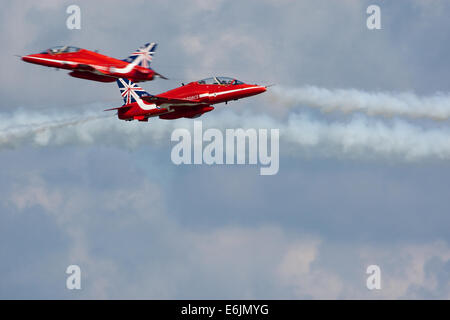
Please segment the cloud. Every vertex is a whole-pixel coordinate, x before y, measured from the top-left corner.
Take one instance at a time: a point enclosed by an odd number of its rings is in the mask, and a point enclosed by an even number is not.
[[[177,127],[191,128],[193,120],[137,122],[125,123],[99,111],[117,105],[120,99],[116,86],[70,78],[67,74],[24,63],[11,55],[29,53],[67,42],[119,58],[148,41],[160,42],[154,69],[171,78],[184,77],[176,81],[156,81],[145,84],[154,93],[203,76],[222,74],[260,83],[273,83],[304,89],[303,83],[314,84],[316,89],[336,95],[334,88],[359,88],[371,104],[372,93],[379,92],[392,108],[386,112],[414,118],[442,113],[432,92],[448,90],[447,35],[447,1],[382,4],[382,31],[372,33],[365,26],[367,2],[259,1],[229,3],[199,0],[195,2],[128,2],[125,17],[120,6],[104,2],[82,3],[82,30],[68,31],[65,26],[67,2],[7,2],[2,13],[2,74],[0,126],[0,147],[3,169],[1,176],[1,267],[0,292],[1,297],[54,298],[409,298],[448,298],[448,244],[434,240],[447,235],[441,221],[446,221],[445,179],[449,154],[447,123],[412,122],[350,115],[344,119],[287,110],[283,116],[261,114],[262,100],[252,99],[232,106],[237,112],[221,110],[204,116],[204,128],[260,127],[281,129],[282,166],[279,175],[263,180],[244,168],[170,168],[169,154],[170,132]],[[66,265],[80,262],[85,277],[82,292],[67,292],[64,287]],[[365,288],[366,264],[380,263],[383,279],[381,292],[370,292]],[[414,114],[397,106],[402,92],[416,92],[410,96],[432,107]],[[376,104],[376,114],[385,115],[384,105]],[[335,159],[376,159],[368,163]],[[358,102],[351,107],[373,114]],[[111,101],[106,104],[83,106],[92,101]],[[270,108],[274,114],[281,110],[279,101]],[[386,165],[393,159],[401,162],[395,166]],[[365,235],[377,243],[365,244]],[[341,110],[341,105],[331,104],[331,109]],[[368,224],[376,230],[364,231]],[[208,189],[207,197],[198,195]]]
[[[25,215],[28,210],[39,206],[44,214],[55,220],[58,227],[70,240],[66,249],[60,254],[56,265],[53,257],[42,257],[39,268],[26,269],[28,285],[32,287],[39,284],[53,288],[47,298],[74,297],[63,287],[64,277],[58,277],[62,283],[55,285],[41,280],[48,270],[63,274],[65,264],[78,264],[82,271],[82,290],[75,297],[89,299],[169,298],[187,298],[195,299],[214,298],[265,299],[282,298],[293,299],[384,299],[440,297],[450,297],[448,270],[450,259],[450,247],[443,241],[430,241],[419,244],[373,244],[367,245],[330,242],[318,235],[287,230],[276,223],[261,225],[240,226],[231,224],[208,228],[181,225],[165,208],[165,198],[158,186],[126,170],[122,174],[130,178],[121,185],[115,184],[105,188],[88,183],[86,188],[80,188],[76,181],[61,186],[44,179],[45,173],[22,175],[8,190],[10,202],[17,210],[16,215]],[[382,287],[381,291],[369,291],[366,287],[366,266],[376,264],[381,267]],[[16,277],[23,277],[22,271],[16,269]],[[30,297],[25,290],[18,297]],[[43,250],[32,245],[33,250]]]
[[[292,290],[295,297],[300,298],[325,299],[334,299],[339,298],[344,286],[341,278],[332,271],[327,271],[321,266],[316,264],[320,250],[318,240],[299,242],[288,247],[281,261],[277,271],[278,276],[286,287]]]
[[[447,243],[439,241],[426,243],[418,244],[396,245],[391,248],[362,247],[360,253],[362,260],[367,265],[375,263],[381,267],[382,277],[382,289],[378,296],[389,299],[422,299],[425,297],[433,297],[433,292],[442,299],[447,299],[450,294],[450,284],[448,278],[442,275],[445,268],[439,269],[450,261],[450,249]],[[430,266],[438,260],[439,268],[430,273]]]
[[[69,245],[64,252],[60,253],[58,263],[51,260],[44,264],[49,270],[74,264],[79,265],[82,271],[82,281],[83,297],[90,299],[104,299],[112,296],[112,292],[117,289],[114,280],[120,279],[121,265],[109,257],[95,254],[96,247],[99,243],[96,239],[99,230],[104,230],[106,225],[118,223],[114,228],[130,225],[136,226],[136,223],[159,223],[161,227],[165,218],[161,216],[162,211],[160,202],[161,194],[157,186],[142,180],[139,184],[122,186],[118,184],[102,190],[84,189],[75,184],[70,184],[64,188],[50,183],[39,173],[27,173],[19,176],[11,187],[8,195],[0,201],[16,208],[19,214],[38,207],[55,222],[59,229],[69,240]],[[40,278],[46,272],[39,268],[35,268],[36,278]],[[61,291],[52,297],[65,297],[68,291]],[[57,272],[62,274],[66,270],[61,269]],[[43,250],[37,246],[34,250]],[[61,288],[65,288],[61,282]],[[26,292],[21,293],[26,296]]]

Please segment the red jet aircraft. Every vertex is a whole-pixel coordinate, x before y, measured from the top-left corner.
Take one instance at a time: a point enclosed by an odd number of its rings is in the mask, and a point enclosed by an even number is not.
[[[157,116],[161,119],[196,118],[214,109],[211,105],[247,97],[265,92],[267,87],[263,86],[246,84],[236,79],[225,77],[214,77],[196,81],[157,95],[151,95],[129,80],[120,78],[117,81],[122,96],[124,100],[124,105],[118,108],[108,109],[104,111],[117,110],[118,119],[130,121],[133,120],[148,121],[148,118]]]
[[[110,57],[88,50],[70,46],[62,46],[54,47],[40,53],[28,55],[21,57],[23,61],[36,64],[63,69],[72,70],[68,75],[79,78],[103,82],[111,82],[115,81],[119,78],[126,78],[138,82],[153,80],[155,76],[165,78],[150,68],[150,64],[157,45],[156,43],[148,43],[135,51],[126,59],[120,60]]]

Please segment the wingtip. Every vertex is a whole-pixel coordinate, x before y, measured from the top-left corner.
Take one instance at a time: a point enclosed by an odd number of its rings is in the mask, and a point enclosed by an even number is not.
[[[114,108],[111,108],[103,110],[104,111],[112,111],[117,110],[121,107],[117,108],[118,107]]]
[[[168,80],[170,79],[158,73],[155,73],[155,77],[156,76],[163,79]]]

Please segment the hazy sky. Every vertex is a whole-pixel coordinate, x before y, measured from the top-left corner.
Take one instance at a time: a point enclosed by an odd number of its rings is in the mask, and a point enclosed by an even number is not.
[[[147,123],[123,122],[111,117],[84,123],[86,117],[104,116],[103,109],[120,106],[122,102],[116,83],[100,83],[72,78],[64,72],[25,63],[13,56],[39,52],[55,45],[70,44],[124,59],[134,50],[150,40],[159,44],[151,67],[172,80],[157,80],[141,84],[149,93],[158,93],[187,82],[214,75],[232,76],[249,83],[276,84],[278,88],[300,88],[353,89],[357,92],[413,93],[419,97],[446,96],[450,85],[448,1],[208,1],[128,1],[84,1],[38,1],[2,1],[1,32],[0,174],[0,298],[88,298],[147,298],[158,299],[197,298],[328,298],[332,299],[421,298],[450,299],[450,142],[449,121],[337,111],[326,113],[298,102],[284,102],[270,89],[262,95],[220,106],[200,118],[205,127],[230,128],[280,128],[280,170],[276,176],[260,176],[256,165],[207,166],[174,165],[170,159],[172,129],[180,127],[192,129],[192,120],[169,121],[154,119]],[[66,267],[75,263],[82,269],[82,290],[66,290]],[[382,290],[371,291],[366,288],[366,266],[373,264],[381,266]],[[66,7],[77,3],[81,9],[81,30],[66,29]],[[380,5],[382,30],[368,30],[366,8],[371,4]],[[44,125],[61,123],[70,119],[77,121],[75,125],[36,130]],[[31,126],[34,132],[20,131]]]

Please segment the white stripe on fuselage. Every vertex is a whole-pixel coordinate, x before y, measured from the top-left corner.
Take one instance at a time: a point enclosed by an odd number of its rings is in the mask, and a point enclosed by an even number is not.
[[[258,88],[256,87],[248,87],[246,88],[235,89],[231,90],[218,92],[212,93],[204,93],[199,95],[200,98],[207,97],[215,97],[219,95],[222,95],[230,93],[236,92],[253,89]]]
[[[64,61],[55,59],[51,59],[38,57],[27,57],[30,59],[34,59],[46,61],[55,62],[62,64],[70,64],[74,65],[79,64],[79,63],[68,61]]]
[[[137,103],[139,107],[143,110],[148,110],[157,109],[157,108],[156,104],[152,103],[151,104],[147,104],[138,96],[134,90],[131,90],[131,95],[133,96]]]
[[[139,59],[136,59],[136,60],[131,63],[130,63],[125,67],[121,68],[117,68],[113,67],[111,68],[111,72],[115,73],[124,74],[131,72],[134,68],[139,62],[136,61]],[[141,58],[143,57],[138,57]]]
[[[139,55],[133,62],[129,63],[126,67],[120,68],[111,68],[111,72],[115,73],[124,74],[131,72],[134,68],[134,67],[138,65],[144,57],[143,55]]]
[[[144,110],[148,110],[157,109],[157,105],[152,103],[153,104],[146,104],[133,90],[131,93],[136,101],[139,107]],[[206,97],[214,97],[218,95],[222,95],[224,94],[236,92],[243,91],[251,89],[255,89],[257,87],[246,87],[248,88],[243,88],[230,90],[221,92],[213,93],[207,93],[199,94],[200,99],[201,98]],[[200,102],[190,103],[188,102],[184,103],[180,103],[181,105],[192,106],[207,103],[206,101],[204,102]],[[159,104],[159,108],[167,108],[170,112],[170,106],[172,106],[175,104],[168,103],[164,103],[160,105]]]
[[[126,67],[120,68],[111,68],[110,71],[115,73],[124,74],[128,73],[134,69],[134,68],[139,62],[140,61],[137,61],[142,59],[142,57],[138,57],[134,62],[130,63],[128,63]],[[66,61],[55,59],[44,58],[38,57],[29,57],[29,59],[34,59],[52,62],[57,62],[55,63],[74,65],[82,64],[84,63],[70,61]],[[101,70],[108,72],[108,67],[90,64],[86,64],[96,69]],[[91,71],[84,70],[82,71],[89,72]]]

